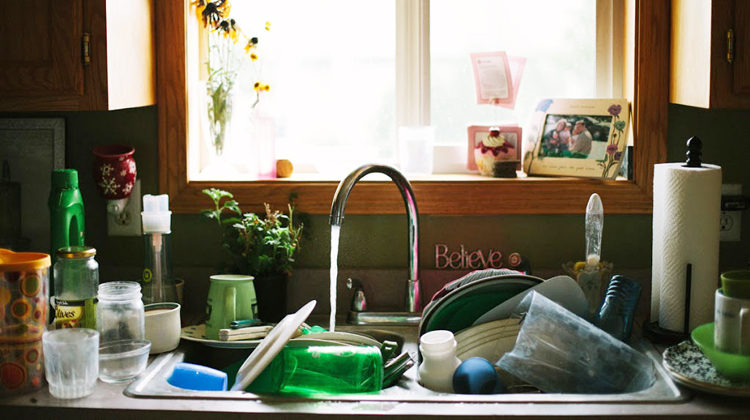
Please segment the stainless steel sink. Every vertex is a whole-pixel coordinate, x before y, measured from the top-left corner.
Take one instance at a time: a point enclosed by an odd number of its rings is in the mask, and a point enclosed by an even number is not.
[[[656,376],[654,384],[648,389],[639,392],[623,394],[565,394],[519,393],[484,395],[441,394],[429,390],[418,384],[416,366],[407,371],[397,385],[375,394],[335,395],[323,395],[312,397],[262,396],[250,393],[238,392],[194,391],[173,387],[166,382],[177,362],[188,362],[216,368],[223,368],[247,357],[251,350],[221,349],[208,348],[200,344],[183,340],[179,348],[173,352],[157,356],[150,364],[147,370],[125,389],[125,395],[132,397],[255,400],[266,402],[295,401],[341,401],[421,403],[458,403],[462,402],[479,403],[559,403],[563,402],[578,403],[675,403],[683,401],[687,398],[669,377],[661,364],[661,355],[652,344],[644,340],[637,341],[634,346],[654,361]],[[366,333],[381,341],[385,339],[399,342],[402,351],[417,352],[417,327],[395,327],[381,328],[344,325],[339,330]]]

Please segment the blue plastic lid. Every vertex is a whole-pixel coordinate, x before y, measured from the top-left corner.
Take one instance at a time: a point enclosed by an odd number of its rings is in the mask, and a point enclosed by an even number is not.
[[[227,391],[227,373],[204,366],[181,362],[176,364],[172,373],[167,382],[172,385],[179,388],[201,391]]]

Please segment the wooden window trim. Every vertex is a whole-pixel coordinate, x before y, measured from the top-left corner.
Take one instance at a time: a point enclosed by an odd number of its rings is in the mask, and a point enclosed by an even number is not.
[[[442,215],[545,214],[581,214],[591,193],[598,192],[606,205],[608,213],[633,214],[652,213],[653,165],[665,161],[667,148],[667,112],[669,92],[669,31],[670,1],[628,0],[626,7],[626,40],[630,31],[631,48],[626,47],[625,72],[626,95],[631,101],[633,120],[632,131],[636,146],[634,150],[633,181],[613,181],[567,178],[539,178],[460,180],[439,181],[429,180],[412,182],[421,214]],[[187,106],[186,21],[194,16],[184,0],[161,0],[156,2],[157,30],[157,79],[160,192],[170,194],[170,208],[177,213],[195,213],[208,206],[209,200],[200,192],[205,188],[215,186],[231,191],[246,211],[262,211],[264,202],[283,209],[292,194],[296,194],[295,204],[298,211],[314,214],[328,214],[338,181],[314,182],[283,180],[243,182],[197,182],[188,180],[187,159],[187,141],[188,137]],[[353,190],[347,208],[347,214],[403,214],[403,203],[397,189],[391,182],[363,181]]]

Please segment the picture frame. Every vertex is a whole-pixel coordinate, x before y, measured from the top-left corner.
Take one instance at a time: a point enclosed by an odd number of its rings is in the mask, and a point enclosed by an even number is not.
[[[48,250],[50,238],[50,220],[47,202],[51,188],[51,172],[55,169],[63,169],[65,165],[65,120],[61,118],[1,118],[0,123],[0,166],[5,159],[10,163],[11,181],[21,183],[21,207],[22,211],[21,224],[22,240],[17,250]]]
[[[473,171],[478,171],[476,160],[475,151],[488,136],[492,127],[498,127],[503,138],[509,143],[508,151],[513,151],[513,153],[499,153],[495,160],[500,161],[518,161],[517,170],[521,170],[522,144],[522,128],[518,126],[502,125],[504,126],[472,125],[467,128],[468,135],[467,162],[467,169]]]
[[[544,99],[539,102],[529,120],[523,154],[523,169],[528,175],[567,176],[607,179],[615,179],[619,173],[628,143],[627,133],[629,126],[629,103],[624,99]]]

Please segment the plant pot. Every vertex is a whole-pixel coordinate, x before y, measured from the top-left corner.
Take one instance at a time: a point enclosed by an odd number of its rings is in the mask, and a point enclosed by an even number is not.
[[[282,273],[262,276],[256,276],[253,282],[255,287],[258,304],[258,317],[265,322],[278,322],[288,314],[287,307],[287,275]]]

